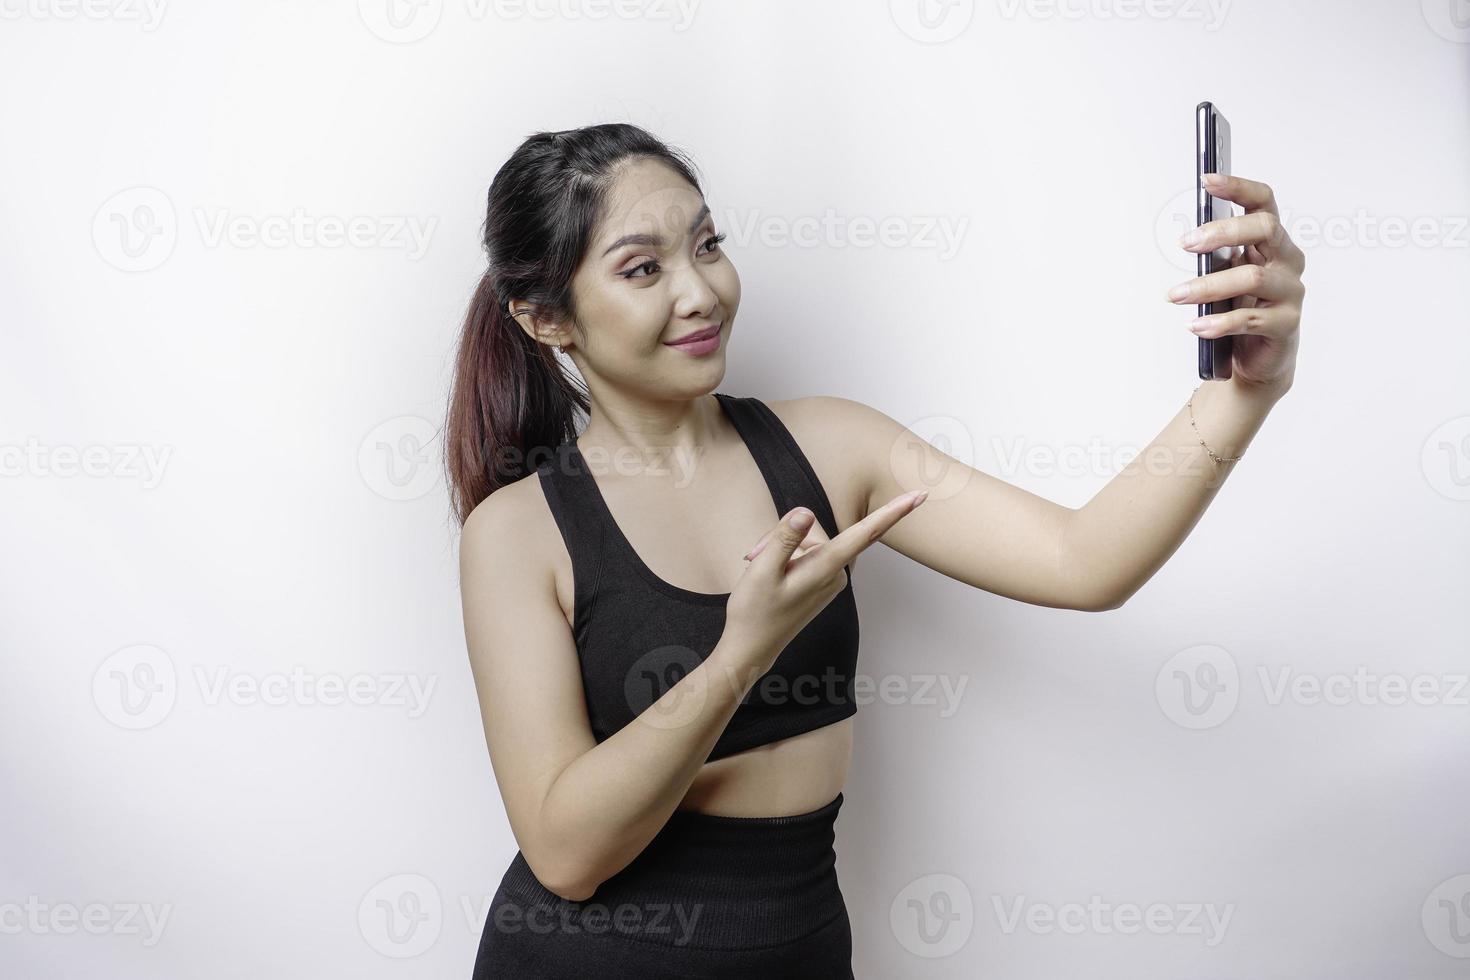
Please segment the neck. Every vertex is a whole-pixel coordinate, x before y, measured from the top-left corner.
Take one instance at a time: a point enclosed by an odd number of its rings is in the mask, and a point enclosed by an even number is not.
[[[609,461],[621,462],[630,457],[652,464],[663,459],[694,461],[718,440],[723,412],[713,394],[664,401],[614,392],[601,394],[589,392],[590,412],[587,428],[577,440],[578,451],[601,457],[593,466]]]

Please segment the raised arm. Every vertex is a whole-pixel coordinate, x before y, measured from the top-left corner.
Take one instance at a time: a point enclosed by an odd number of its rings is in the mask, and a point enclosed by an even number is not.
[[[899,493],[928,488],[926,505],[881,537],[882,543],[933,570],[973,587],[1035,605],[1082,610],[1106,608],[1106,598],[1066,555],[1067,527],[1074,511],[979,470],[939,450],[883,412],[851,399],[818,395],[808,401],[833,441],[851,449],[849,459],[865,505],[864,512]]]
[[[1270,187],[1235,176],[1209,182],[1210,193],[1242,204],[1246,213],[1206,224],[1197,239],[1179,243],[1194,253],[1240,244],[1245,247],[1235,267],[1192,280],[1169,294],[1170,302],[1194,304],[1236,297],[1236,309],[1198,322],[1198,337],[1234,336],[1233,378],[1205,383],[1193,398],[1192,420],[1186,401],[1156,439],[1080,509],[1067,508],[1000,480],[943,453],[884,413],[846,398],[814,398],[824,431],[853,450],[852,464],[869,505],[908,490],[931,489],[926,507],[885,535],[883,543],[932,569],[986,591],[1038,605],[1090,611],[1113,609],[1124,603],[1164,564],[1188,535],[1235,464],[1224,460],[1241,455],[1273,406],[1292,386],[1306,260],[1281,227]]]
[[[1203,339],[1233,336],[1232,378],[1204,382],[1150,445],[1069,519],[1064,549],[1120,606],[1166,562],[1197,523],[1276,403],[1290,390],[1294,379],[1304,287],[1305,256],[1281,226],[1273,191],[1267,184],[1235,176],[1205,175],[1210,194],[1241,204],[1243,214],[1213,221],[1181,237],[1180,246],[1195,254],[1232,246],[1243,246],[1230,268],[1180,283],[1167,293],[1168,302],[1189,305],[1234,299],[1232,311],[1192,320],[1190,330]]]

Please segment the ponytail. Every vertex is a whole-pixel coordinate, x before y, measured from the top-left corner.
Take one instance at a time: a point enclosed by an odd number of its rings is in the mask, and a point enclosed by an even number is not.
[[[492,275],[487,271],[478,283],[464,320],[453,375],[446,427],[446,457],[452,505],[461,526],[479,503],[496,490],[532,472],[542,457],[565,440],[575,438],[576,408],[586,412],[589,404],[547,347],[535,341],[512,319],[504,301],[498,296]]]

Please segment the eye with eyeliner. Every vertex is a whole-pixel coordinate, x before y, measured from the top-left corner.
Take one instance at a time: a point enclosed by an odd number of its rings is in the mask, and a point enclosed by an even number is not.
[[[657,260],[650,259],[633,267],[626,272],[617,273],[622,277],[630,280],[634,278],[646,278],[653,273],[643,276],[634,276],[635,273],[650,266],[658,266]],[[701,248],[713,245],[717,246],[727,238],[726,233],[719,233],[708,238],[702,243]],[[713,251],[703,254],[714,254]]]

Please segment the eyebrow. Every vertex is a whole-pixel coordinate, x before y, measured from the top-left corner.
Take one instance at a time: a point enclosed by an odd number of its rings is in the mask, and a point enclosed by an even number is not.
[[[661,235],[641,234],[632,234],[620,238],[609,246],[602,254],[605,256],[621,246],[629,244],[637,244],[657,246],[661,247],[666,243]],[[710,207],[706,203],[697,214],[687,230],[686,234],[691,234],[700,226],[704,219],[710,212]]]

